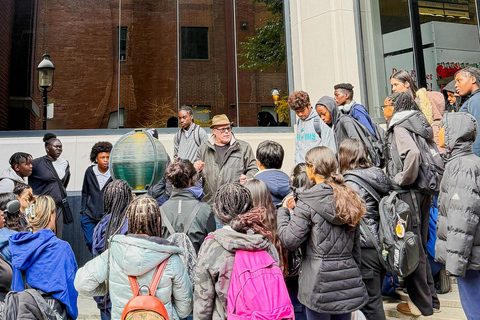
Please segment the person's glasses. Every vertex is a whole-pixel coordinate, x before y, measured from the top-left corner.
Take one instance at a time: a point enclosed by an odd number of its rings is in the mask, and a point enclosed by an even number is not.
[[[379,109],[381,109],[383,112],[385,108],[389,107],[393,107],[393,105],[383,105],[379,107],[381,108]]]
[[[213,128],[216,130],[222,133],[229,132],[230,132],[232,128],[230,127],[227,127],[223,128]]]

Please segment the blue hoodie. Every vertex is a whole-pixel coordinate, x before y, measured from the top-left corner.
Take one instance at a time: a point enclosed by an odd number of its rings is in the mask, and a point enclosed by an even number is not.
[[[9,240],[12,257],[13,274],[12,287],[12,291],[24,291],[24,285],[21,272],[25,270],[25,275],[28,285],[34,288],[44,291],[65,305],[69,315],[74,319],[78,317],[77,300],[78,294],[74,287],[74,281],[77,269],[77,264],[72,249],[68,243],[57,238],[51,230],[44,229],[34,233],[26,232],[21,232],[11,236]]]
[[[267,186],[269,190],[275,207],[282,202],[285,197],[290,193],[290,178],[287,174],[282,171],[278,169],[266,169],[264,170],[260,170],[255,176],[255,178],[264,182]]]

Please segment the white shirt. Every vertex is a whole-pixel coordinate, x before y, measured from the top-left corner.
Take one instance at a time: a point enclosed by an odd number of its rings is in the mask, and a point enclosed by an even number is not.
[[[101,191],[111,176],[110,171],[108,170],[104,173],[103,174],[99,171],[98,166],[99,165],[95,165],[93,168],[96,178],[100,188]]]
[[[57,160],[56,161],[52,161],[52,163],[60,179],[63,179],[66,173],[67,165],[68,167],[68,162],[66,159],[62,158],[57,158]]]

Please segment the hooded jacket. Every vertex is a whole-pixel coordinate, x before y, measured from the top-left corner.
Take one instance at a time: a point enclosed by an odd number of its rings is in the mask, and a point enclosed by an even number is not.
[[[11,236],[9,242],[12,255],[13,278],[12,283],[12,291],[23,291],[25,287],[22,277],[22,272],[25,272],[25,278],[29,286],[43,291],[62,303],[66,306],[67,313],[74,319],[78,317],[77,300],[78,294],[74,287],[74,281],[77,268],[77,264],[72,249],[68,243],[57,238],[51,230],[43,229],[34,233],[26,232],[21,232]]]
[[[363,228],[360,224],[361,237],[360,238],[362,248],[376,248],[372,241],[376,241],[379,245],[380,243],[378,234],[379,230],[379,202],[371,196],[367,190],[355,182],[351,181],[346,181],[347,185],[353,189],[361,198],[365,200],[366,206],[366,214],[363,218],[368,227],[375,238],[371,240],[371,236]],[[373,166],[368,168],[360,168],[346,171],[343,176],[351,175],[356,176],[366,182],[381,196],[385,195],[390,191],[390,186],[385,174],[382,169]]]
[[[112,305],[112,320],[119,320],[126,304],[133,296],[129,281],[127,276],[136,276],[140,287],[144,285],[150,285],[157,266],[165,260],[169,259],[158,286],[155,296],[161,300],[167,310],[169,319],[176,320],[187,317],[192,309],[192,288],[187,273],[179,256],[182,250],[164,239],[156,237],[151,237],[140,235],[116,235],[111,238],[111,247],[99,256],[88,262],[78,270],[75,280],[75,288],[81,293],[91,296],[97,296],[106,294],[105,283],[108,279],[110,297]],[[107,278],[108,268],[110,273]]]
[[[316,104],[316,106],[321,105],[326,107],[330,114],[331,120],[331,124],[328,125],[334,130],[336,149],[338,150],[340,145],[342,141],[348,138],[353,138],[357,139],[362,140],[358,134],[354,122],[355,120],[351,117],[342,114],[333,98],[326,96],[321,97]]]
[[[459,98],[455,99],[458,100],[452,105],[449,104],[448,99],[448,92],[456,93],[455,85],[455,81],[453,80],[452,80],[442,89],[442,93],[444,97],[445,105],[445,111],[448,112],[454,112],[458,111],[459,108],[458,103]]]
[[[472,145],[475,140],[478,128],[477,123],[473,117],[464,113],[449,113],[444,115],[443,120],[445,131],[445,142],[447,162],[441,184],[438,205],[437,239],[435,248],[436,260],[445,264],[446,270],[449,274],[462,277],[468,269],[480,270],[480,226],[479,222],[480,212],[480,158],[473,154]]]
[[[304,163],[306,154],[310,150],[315,147],[321,146],[325,146],[331,149],[335,153],[337,152],[333,130],[322,121],[314,108],[312,108],[308,117],[304,120],[298,117],[297,124],[297,131],[295,145],[295,164]],[[321,135],[319,135],[315,127],[316,122],[321,133]]]
[[[290,178],[287,174],[282,171],[278,169],[266,169],[260,171],[255,175],[255,179],[263,181],[267,186],[270,192],[272,200],[275,206],[282,202],[282,201],[290,192]]]
[[[374,136],[376,136],[375,131],[375,129],[373,123],[369,114],[363,105],[359,104],[352,100],[349,104],[346,104],[342,106],[338,106],[341,112],[354,118],[360,123],[368,129],[370,133]]]
[[[459,111],[462,112],[466,112],[472,115],[477,121],[477,124],[480,120],[480,89],[478,89],[466,98],[468,98],[463,104]],[[475,155],[480,156],[480,141],[479,132],[477,132],[477,136],[474,143],[473,144],[473,151]],[[462,99],[464,99],[464,98],[463,96]]]
[[[301,303],[315,312],[331,314],[345,314],[361,308],[368,300],[367,292],[361,276],[360,265],[360,233],[358,227],[350,227],[337,217],[333,189],[325,183],[320,183],[307,190],[299,193],[294,211],[290,218],[287,208],[280,208],[278,214],[278,235],[285,248],[292,251],[304,244],[307,248],[302,251],[302,262],[299,280],[299,287],[298,298]]]
[[[200,207],[187,233],[187,235],[191,241],[197,253],[207,234],[215,230],[216,228],[215,220],[210,206],[206,203],[201,203],[200,201],[203,196],[202,188],[194,187],[184,189],[174,189],[169,200],[164,203],[161,208],[175,231],[182,233],[185,225],[196,205],[200,203]],[[162,223],[162,238],[167,238],[171,235],[164,223]]]
[[[406,188],[415,188],[414,184],[418,176],[418,172],[421,161],[420,151],[417,146],[411,135],[414,134],[418,135],[426,140],[433,141],[433,132],[432,128],[428,123],[424,115],[419,111],[408,110],[394,113],[388,123],[388,127],[386,141],[386,173],[391,185],[393,189]]]
[[[12,235],[17,233],[17,231],[9,229],[5,227],[1,229],[0,230],[0,252],[3,256],[7,262],[11,263],[11,253],[9,245],[9,237]]]
[[[205,196],[203,200],[209,204],[213,204],[213,198],[218,188],[223,185],[229,183],[238,182],[241,175],[245,174],[249,179],[253,177],[258,170],[256,160],[251,147],[247,142],[240,140],[236,140],[232,133],[230,145],[221,164],[219,163],[214,143],[214,136],[212,135],[209,140],[200,146],[197,152],[197,156],[196,160],[202,160],[205,164],[201,174]]]
[[[439,146],[438,135],[440,122],[445,111],[445,101],[443,96],[440,92],[428,91],[424,88],[420,88],[416,93],[417,100],[416,101],[418,106],[426,118],[428,122],[432,127],[433,130],[434,140],[437,145],[439,152],[443,154],[444,149]]]
[[[225,320],[227,315],[227,298],[230,279],[234,264],[235,253],[239,250],[246,250],[251,251],[266,250],[278,264],[278,254],[274,246],[264,236],[257,234],[245,234],[235,231],[228,226],[224,226],[210,234],[214,239],[207,239],[201,247],[198,256],[195,279],[194,302],[194,320]]]
[[[27,184],[27,181],[19,176],[13,168],[9,167],[0,174],[0,193],[13,192],[15,186],[19,183]]]

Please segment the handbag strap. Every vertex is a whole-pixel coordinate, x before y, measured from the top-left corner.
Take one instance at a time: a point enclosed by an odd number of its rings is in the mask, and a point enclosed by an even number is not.
[[[62,200],[67,197],[67,193],[63,184],[60,179],[56,170],[51,161],[47,159],[47,163],[52,171],[59,185],[60,190],[62,194]]]
[[[154,296],[156,291],[158,287],[159,282],[162,276],[167,263],[169,258],[166,258],[162,263],[157,266],[156,270],[152,279],[152,281],[149,287],[149,295],[150,295]],[[140,292],[138,291],[140,290],[136,276],[128,276],[129,283],[133,294],[134,296],[138,296]]]

